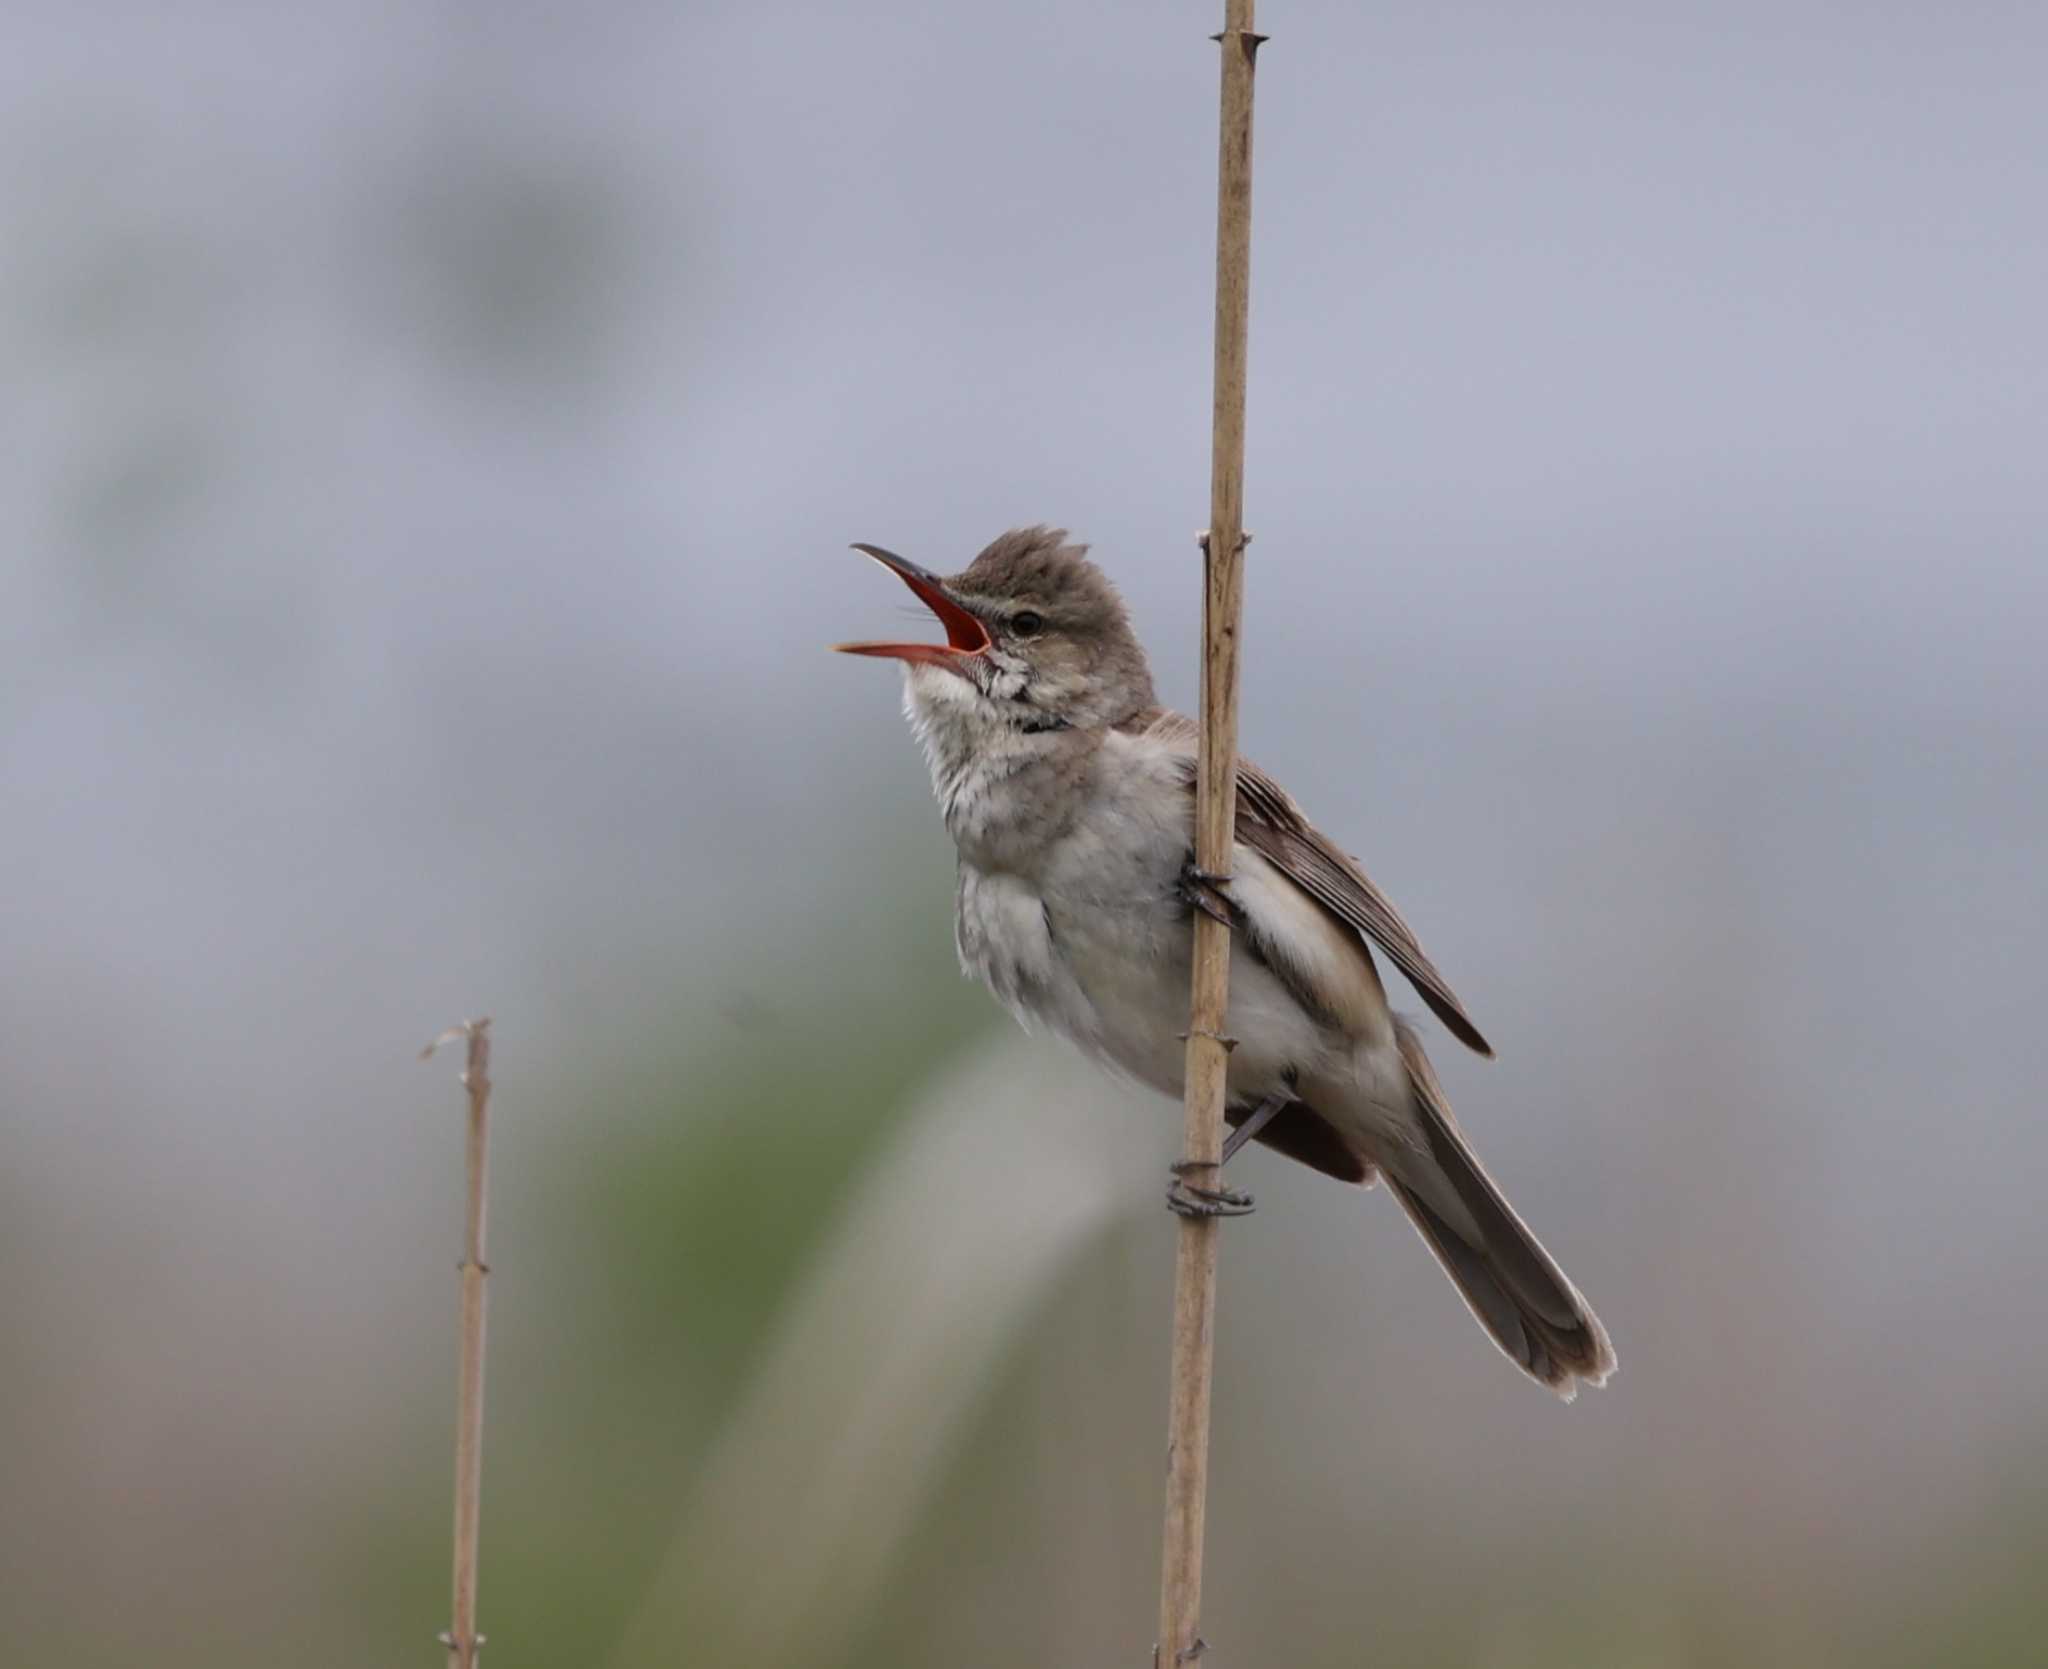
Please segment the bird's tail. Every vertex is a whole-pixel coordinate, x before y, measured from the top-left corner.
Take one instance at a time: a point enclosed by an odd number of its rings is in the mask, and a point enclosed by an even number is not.
[[[1397,1022],[1400,1049],[1416,1092],[1427,1147],[1386,1152],[1380,1159],[1392,1189],[1486,1331],[1514,1364],[1570,1402],[1581,1380],[1601,1385],[1617,1365],[1613,1349],[1596,1315],[1502,1196],[1466,1143],[1431,1066],[1411,1028]]]

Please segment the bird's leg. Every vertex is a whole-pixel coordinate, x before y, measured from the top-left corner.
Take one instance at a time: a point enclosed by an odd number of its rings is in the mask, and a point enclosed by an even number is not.
[[[1182,1160],[1170,1166],[1173,1176],[1166,1195],[1167,1208],[1182,1216],[1197,1218],[1249,1215],[1256,1207],[1249,1192],[1220,1186],[1211,1187],[1189,1180],[1193,1174],[1215,1172],[1219,1184],[1221,1168],[1293,1098],[1289,1094],[1268,1097],[1227,1139],[1217,1162]],[[1179,873],[1177,890],[1182,901],[1230,929],[1235,926],[1235,906],[1228,893],[1230,877],[1201,870],[1191,852]],[[1235,1047],[1235,1039],[1223,1039],[1226,1048]]]
[[[1168,1208],[1178,1214],[1191,1217],[1217,1217],[1249,1215],[1256,1206],[1249,1192],[1229,1188],[1204,1186],[1189,1180],[1190,1175],[1214,1171],[1220,1174],[1221,1168],[1292,1100],[1291,1094],[1270,1095],[1228,1136],[1217,1163],[1183,1160],[1174,1163],[1166,1201]]]
[[[1221,1163],[1225,1165],[1275,1117],[1293,1098],[1291,1094],[1277,1093],[1267,1097],[1245,1120],[1229,1133],[1222,1148]]]
[[[1178,877],[1176,890],[1181,901],[1194,909],[1198,909],[1225,927],[1234,927],[1234,905],[1228,893],[1229,875],[1218,875],[1199,869],[1191,853],[1184,863]]]

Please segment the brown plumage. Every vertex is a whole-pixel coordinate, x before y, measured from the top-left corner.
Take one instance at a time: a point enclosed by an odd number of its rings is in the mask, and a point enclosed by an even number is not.
[[[1097,1056],[1172,1095],[1180,1091],[1188,997],[1195,725],[1157,704],[1148,665],[1115,586],[1060,529],[1014,529],[945,580],[876,547],[861,547],[904,579],[946,625],[946,645],[849,645],[905,661],[908,712],[926,748],[936,791],[960,856],[956,934],[963,962],[1023,1018],[1048,1023]],[[1268,1148],[1346,1182],[1368,1184],[1380,1173],[1493,1341],[1521,1369],[1565,1398],[1611,1373],[1615,1357],[1600,1322],[1477,1163],[1413,1029],[1389,1010],[1372,951],[1384,952],[1454,1037],[1485,1056],[1493,1050],[1395,907],[1275,780],[1241,760],[1229,905],[1233,928],[1228,1027],[1240,1040],[1231,1057],[1229,1121],[1238,1126],[1262,1103],[1282,1106],[1256,1138]]]
[[[1377,944],[1411,982],[1426,1004],[1460,1041],[1487,1058],[1495,1054],[1399,913],[1352,859],[1316,830],[1285,789],[1250,762],[1239,758],[1235,827],[1238,839],[1260,851],[1320,905]],[[1198,732],[1192,719],[1160,708],[1139,727],[1193,745]],[[1191,755],[1186,773],[1192,791],[1194,765]]]

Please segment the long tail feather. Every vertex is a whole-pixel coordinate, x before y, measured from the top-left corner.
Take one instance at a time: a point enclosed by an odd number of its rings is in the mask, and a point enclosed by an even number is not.
[[[1399,1043],[1420,1108],[1428,1150],[1388,1153],[1383,1164],[1392,1189],[1486,1331],[1515,1364],[1569,1402],[1581,1381],[1601,1385],[1617,1366],[1612,1346],[1597,1316],[1500,1193],[1467,1145],[1419,1041],[1406,1023],[1397,1023]]]

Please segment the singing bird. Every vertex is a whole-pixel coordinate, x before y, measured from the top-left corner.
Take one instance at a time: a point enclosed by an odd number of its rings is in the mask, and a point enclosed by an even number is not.
[[[1195,909],[1225,919],[1232,932],[1227,1018],[1229,1157],[1247,1136],[1341,1181],[1368,1186],[1382,1176],[1491,1339],[1522,1370],[1569,1401],[1581,1382],[1604,1383],[1616,1360],[1603,1325],[1483,1170],[1454,1116],[1414,1027],[1390,1008],[1372,950],[1385,954],[1454,1037],[1485,1056],[1493,1052],[1395,908],[1271,777],[1240,760],[1234,849],[1227,881],[1195,870],[1192,843],[1197,727],[1157,702],[1147,661],[1116,588],[1065,531],[1039,526],[1004,533],[957,574],[944,578],[873,544],[853,547],[894,572],[938,619],[946,643],[846,643],[842,651],[903,662],[905,712],[928,760],[935,793],[958,853],[956,937],[961,962],[1025,1023],[1046,1023],[1100,1061],[1172,1096],[1182,1095]],[[1247,1196],[1178,1179],[1168,1195],[1177,1210],[1199,1213],[1248,1210]]]

